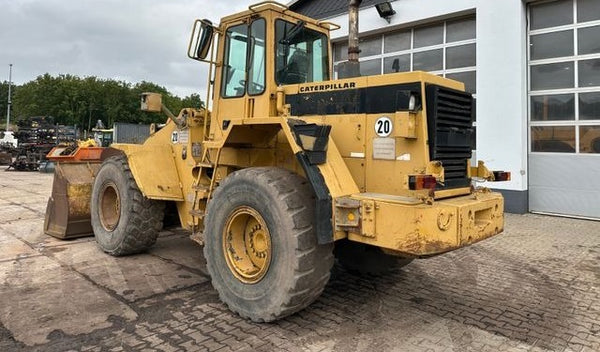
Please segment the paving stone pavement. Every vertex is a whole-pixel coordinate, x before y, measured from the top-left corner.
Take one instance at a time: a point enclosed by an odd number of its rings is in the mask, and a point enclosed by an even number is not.
[[[100,251],[91,237],[61,242],[42,233],[44,211],[52,180],[51,175],[11,172],[0,170],[0,351],[310,351],[600,351],[600,222],[533,215],[507,215],[505,233],[472,246],[433,258],[418,260],[385,276],[372,278],[353,275],[337,265],[322,296],[304,311],[274,323],[256,324],[240,318],[219,301],[207,275],[201,249],[186,238],[185,232],[179,229],[164,230],[156,246],[146,254],[120,258],[109,257]]]

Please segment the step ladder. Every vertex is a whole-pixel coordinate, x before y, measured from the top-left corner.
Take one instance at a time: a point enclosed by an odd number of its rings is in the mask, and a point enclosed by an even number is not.
[[[191,233],[190,238],[202,246],[204,244],[203,233],[204,228],[203,221],[206,214],[205,209],[206,203],[210,198],[215,185],[216,177],[215,165],[217,165],[220,157],[221,148],[205,148],[203,151],[201,162],[195,165],[200,168],[192,186],[194,193],[194,198],[192,204],[192,209],[188,212],[192,216]],[[201,182],[204,169],[213,169],[213,172],[211,176],[210,183],[207,185]],[[210,158],[211,154],[215,156],[214,162],[211,162]]]

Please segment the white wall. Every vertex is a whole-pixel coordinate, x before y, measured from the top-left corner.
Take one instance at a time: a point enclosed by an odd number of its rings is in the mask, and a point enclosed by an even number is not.
[[[497,188],[520,190],[527,190],[527,107],[526,14],[524,5],[520,0],[500,1],[479,0],[477,10],[477,113],[478,117],[477,128],[477,146],[478,158],[486,161],[492,168],[504,168],[512,171],[512,180],[509,184],[499,183]]]
[[[496,188],[515,190],[527,190],[527,119],[526,20],[525,5],[519,0],[452,0],[404,0],[391,2],[396,14],[391,19],[391,24],[379,17],[375,7],[360,9],[359,28],[361,35],[388,31],[396,28],[431,22],[438,19],[454,17],[463,13],[476,13],[477,25],[477,159],[486,161],[488,168],[512,171],[512,181],[487,185]],[[348,30],[347,14],[326,19],[342,26],[340,30],[332,32],[332,40],[347,36]]]

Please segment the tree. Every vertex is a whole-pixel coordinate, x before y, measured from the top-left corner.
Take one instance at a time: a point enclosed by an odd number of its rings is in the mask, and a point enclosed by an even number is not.
[[[198,109],[203,108],[204,108],[204,103],[200,97],[200,95],[196,93],[192,93],[191,95],[187,96],[182,99],[182,103],[183,107],[190,107]]]
[[[84,129],[95,126],[97,120],[101,120],[105,126],[110,127],[116,122],[142,123],[163,122],[165,117],[159,114],[140,111],[140,95],[144,92],[154,92],[162,94],[164,104],[176,114],[182,107],[194,107],[198,108],[204,105],[198,94],[193,94],[187,97],[181,98],[170,93],[166,88],[151,82],[143,81],[133,85],[127,82],[110,79],[102,79],[92,76],[82,78],[72,75],[63,75],[53,76],[49,74],[44,74],[14,90],[13,101],[13,114],[22,120],[34,116],[53,116],[57,124],[77,125]],[[0,87],[0,100],[4,95],[4,100],[0,104],[0,108],[4,107],[4,111],[0,112],[0,116],[6,116],[6,92],[9,86],[5,81]]]
[[[46,74],[19,87],[14,96],[13,101],[15,114],[21,119],[33,116],[54,116],[56,123],[72,125],[75,124],[81,125],[86,106],[80,78],[70,75],[61,75],[56,77]]]

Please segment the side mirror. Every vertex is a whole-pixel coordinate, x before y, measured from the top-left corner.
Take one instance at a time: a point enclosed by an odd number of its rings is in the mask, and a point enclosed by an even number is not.
[[[188,57],[196,60],[203,61],[207,56],[211,46],[214,32],[214,28],[211,21],[205,19],[203,20],[196,20],[191,34],[190,41],[188,48]]]

